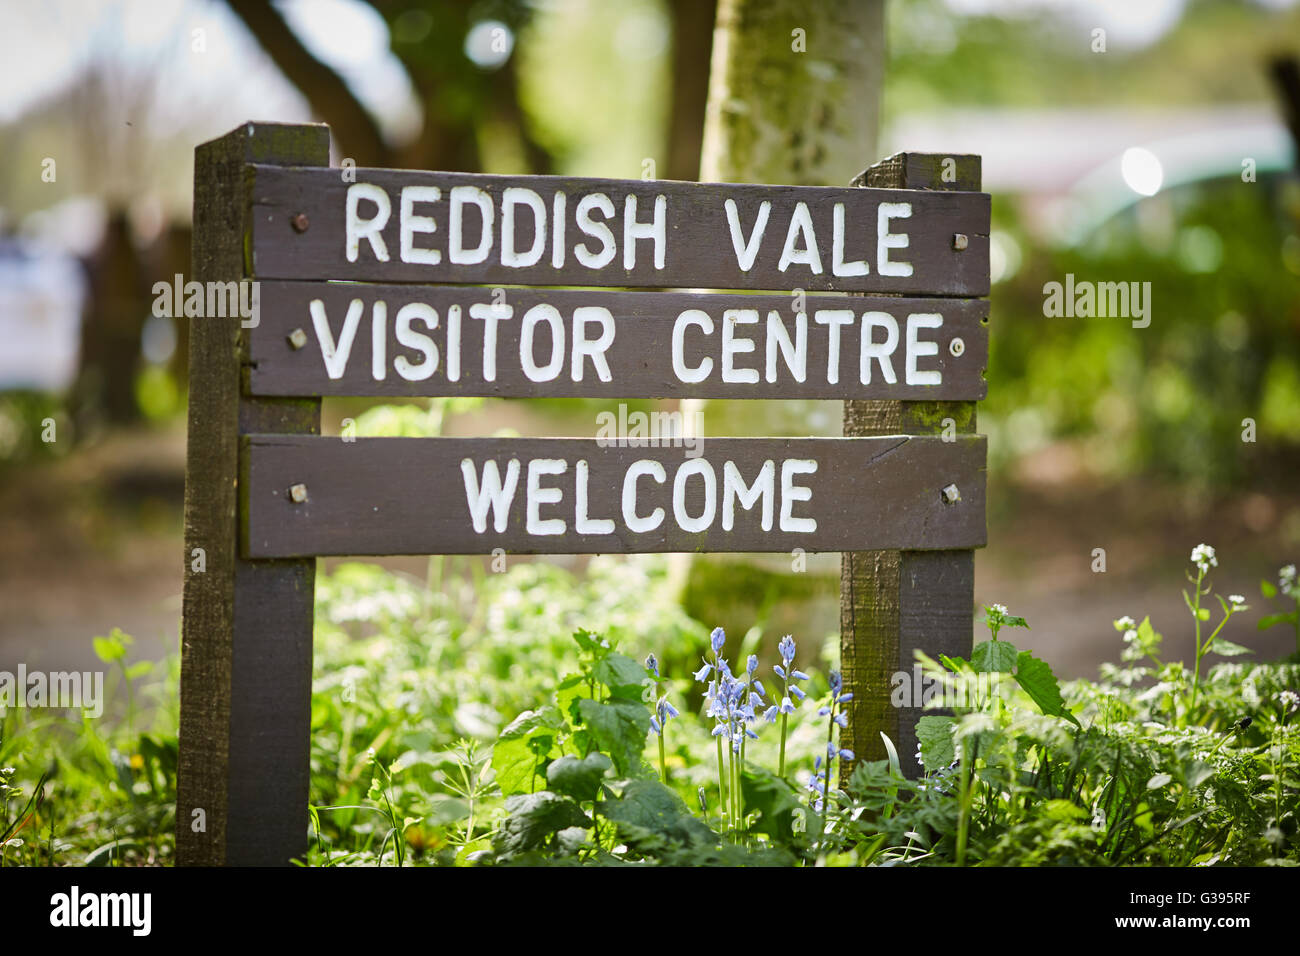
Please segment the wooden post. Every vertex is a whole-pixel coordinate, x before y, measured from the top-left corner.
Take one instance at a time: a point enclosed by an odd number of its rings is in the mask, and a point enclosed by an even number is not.
[[[314,579],[315,559],[251,561],[239,558],[239,436],[252,433],[318,434],[320,399],[245,397],[242,363],[246,342],[239,315],[227,318],[195,317],[190,328],[187,471],[185,501],[185,554],[176,845],[179,865],[283,865],[304,854],[307,846]],[[329,160],[329,131],[327,126],[250,123],[195,149],[193,279],[201,283],[241,281],[255,276],[246,252],[251,225],[251,189],[245,163],[327,167]]]
[[[891,703],[891,676],[900,671],[911,674],[916,648],[937,659],[939,654],[969,657],[973,641],[974,583],[974,551],[874,551],[842,553],[841,567],[841,663],[845,686],[856,694],[849,707],[849,726],[842,738],[858,759],[875,760],[886,757],[881,731],[896,745],[905,774],[917,776],[915,723],[923,713],[920,706],[896,707]],[[976,432],[976,402],[851,401],[844,402],[843,435],[849,436],[942,434],[946,418],[953,420],[949,430],[959,434]],[[899,153],[872,166],[852,181],[854,186],[979,192],[982,183],[979,155]],[[852,767],[846,760],[840,768],[845,781]],[[971,241],[987,241],[985,237],[966,237]]]

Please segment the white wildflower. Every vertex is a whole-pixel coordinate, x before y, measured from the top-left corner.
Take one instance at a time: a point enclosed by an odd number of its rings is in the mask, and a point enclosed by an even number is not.
[[[1126,615],[1113,622],[1117,630],[1129,630],[1135,627],[1135,620],[1130,616]],[[1124,639],[1129,640],[1127,636]]]
[[[1203,543],[1195,547],[1192,552],[1190,560],[1197,566],[1202,573],[1206,573],[1212,567],[1217,567],[1217,560],[1214,548]]]
[[[1228,596],[1232,611],[1240,611],[1246,609],[1245,597],[1241,595],[1233,594]]]
[[[1284,714],[1290,714],[1300,708],[1300,696],[1290,690],[1284,690],[1276,695],[1276,699],[1281,707]]]

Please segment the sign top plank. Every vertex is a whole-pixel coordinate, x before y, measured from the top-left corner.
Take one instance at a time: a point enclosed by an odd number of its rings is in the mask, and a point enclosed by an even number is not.
[[[467,284],[823,291],[981,297],[989,293],[989,195],[943,191],[750,185],[473,174],[371,169],[339,170],[252,165],[252,277],[259,279],[312,279]]]

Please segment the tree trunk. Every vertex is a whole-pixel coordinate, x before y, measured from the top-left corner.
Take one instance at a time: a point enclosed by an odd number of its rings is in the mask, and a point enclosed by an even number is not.
[[[700,172],[701,181],[842,186],[879,158],[876,145],[884,56],[884,0],[718,0]],[[691,609],[741,633],[757,622],[773,634],[797,629],[812,645],[838,626],[838,557],[809,555],[805,569],[819,580],[795,582],[781,594],[770,593],[781,578],[760,572],[767,595],[762,605],[741,599],[740,594],[701,596],[710,606]],[[750,402],[685,400],[681,405],[689,421],[696,410],[703,410],[705,437],[727,435],[840,435],[842,403],[821,401]],[[797,560],[778,555],[713,556],[695,558],[696,563],[743,560],[771,571],[799,570]],[[691,557],[674,560],[673,579],[683,583]]]

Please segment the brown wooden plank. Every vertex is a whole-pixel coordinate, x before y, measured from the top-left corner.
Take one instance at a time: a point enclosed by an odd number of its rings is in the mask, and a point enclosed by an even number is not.
[[[985,394],[987,300],[807,295],[797,305],[790,295],[716,295],[681,293],[508,289],[500,295],[485,287],[387,285],[272,281],[260,283],[260,321],[250,332],[249,389],[253,394],[284,395],[559,397],[661,398],[682,397],[793,399],[882,398],[977,399]],[[575,339],[598,343],[612,335],[608,346],[595,351],[606,367],[578,354],[581,381],[575,381]],[[894,343],[886,371],[868,350],[864,383],[862,344],[865,333],[869,343]],[[496,304],[508,318],[491,321],[494,348],[483,347],[489,323],[473,316]],[[406,331],[427,337],[418,347],[405,347],[397,337],[399,316]],[[803,360],[787,361],[782,349],[805,340]],[[525,324],[529,328],[528,369],[521,343]],[[680,364],[674,360],[675,335],[681,342]],[[829,361],[833,329],[837,361]],[[380,342],[377,380],[375,330]],[[940,327],[924,326],[938,314]]]
[[[238,554],[237,486],[240,431],[317,432],[320,400],[242,398],[240,393],[241,331],[239,318],[200,318],[190,327],[190,383],[185,505],[185,560],[176,835],[177,862],[182,865],[284,865],[306,850],[314,560],[246,562]],[[244,278],[248,217],[247,164],[285,162],[299,165],[328,163],[329,128],[250,123],[195,149],[194,280],[229,283]]]
[[[905,773],[914,777],[922,770],[916,760],[915,722],[923,713],[919,708],[896,707],[891,699],[894,674],[912,674],[915,650],[921,649],[936,660],[940,654],[968,657],[972,643],[974,599],[974,554],[965,547],[983,547],[982,540],[955,551],[877,550],[845,552],[841,560],[841,660],[846,685],[855,691],[843,740],[858,759],[881,759],[887,756],[880,734],[885,733],[896,745]],[[843,435],[860,436],[900,434],[931,435],[942,432],[948,419],[958,441],[966,440],[976,430],[976,404],[969,401],[845,401]],[[900,153],[875,165],[854,180],[872,185],[921,189],[980,189],[980,160],[977,155]],[[852,762],[844,762],[841,779],[848,779]]]
[[[516,554],[631,553],[686,551],[743,552],[842,550],[867,547],[919,549],[969,547],[984,543],[984,439],[968,435],[955,443],[899,436],[867,439],[705,438],[699,457],[690,458],[683,447],[619,447],[588,439],[488,439],[336,438],[250,435],[245,449],[247,506],[246,551],[251,557],[393,554],[485,554],[497,548]],[[506,498],[504,529],[497,530],[498,512],[485,512],[476,531],[468,501],[491,467],[507,487],[514,468],[513,495]],[[753,485],[767,466],[772,479],[771,517],[764,528],[765,498],[748,510],[727,493],[726,462],[731,461],[745,485]],[[527,491],[537,468],[537,488],[559,490],[559,502],[538,504],[534,520],[560,522],[545,533],[529,533]],[[580,468],[586,471],[587,518],[612,522],[596,534],[579,528],[576,496]],[[790,485],[809,489],[807,501],[791,496],[787,522],[783,486],[788,461],[815,461],[816,473],[790,472]],[[626,486],[635,485],[634,515],[646,518],[663,509],[657,528],[636,529],[624,517]],[[630,466],[641,460],[656,463],[663,468],[663,482],[649,475],[628,479]],[[945,504],[941,490],[952,483],[961,488],[961,501]],[[544,475],[536,460],[563,462],[563,473]],[[713,476],[713,509],[706,503],[707,472]],[[732,527],[724,528],[727,500],[732,499]],[[680,513],[673,500],[679,480],[683,489]],[[799,531],[798,518],[816,522]]]
[[[258,166],[254,173],[253,257],[258,279],[343,279],[432,283],[657,287],[864,292],[978,297],[988,293],[989,196],[977,193],[537,177],[521,177],[357,168],[354,183],[344,182],[338,170],[287,169]],[[548,224],[533,263],[536,211],[511,201],[512,250],[524,264],[507,264],[502,231],[505,190],[533,190]],[[379,202],[387,202],[388,212],[379,231],[387,261],[382,261],[370,240],[358,239],[350,261],[345,224],[350,189],[359,219],[379,218]],[[458,188],[485,193],[494,223],[481,262],[470,262],[483,237],[479,207],[463,202]],[[664,202],[662,246],[647,238],[626,242],[628,222],[652,224],[658,199]],[[891,234],[907,237],[907,247],[885,250],[885,260],[910,265],[909,275],[881,274],[881,225]],[[867,264],[865,275],[837,275],[834,249],[836,205],[843,207],[842,262]],[[771,204],[748,270],[739,263],[766,204]],[[910,218],[881,218],[881,203],[906,203]],[[781,261],[788,244],[796,253],[815,248],[817,261]],[[740,241],[734,241],[726,201],[733,200]],[[581,211],[586,196],[596,203],[609,202],[605,212]],[[416,227],[403,254],[402,223]],[[453,206],[462,206],[459,231],[451,223]],[[407,193],[409,215],[402,212],[405,187],[427,190]],[[556,216],[556,195],[564,194],[563,214]],[[811,244],[798,218],[805,209]],[[425,262],[420,250],[431,250],[438,262]],[[629,196],[635,201],[635,216],[627,217]],[[563,220],[563,243],[552,225]],[[463,251],[453,260],[453,237]],[[591,255],[584,265],[579,246]]]

